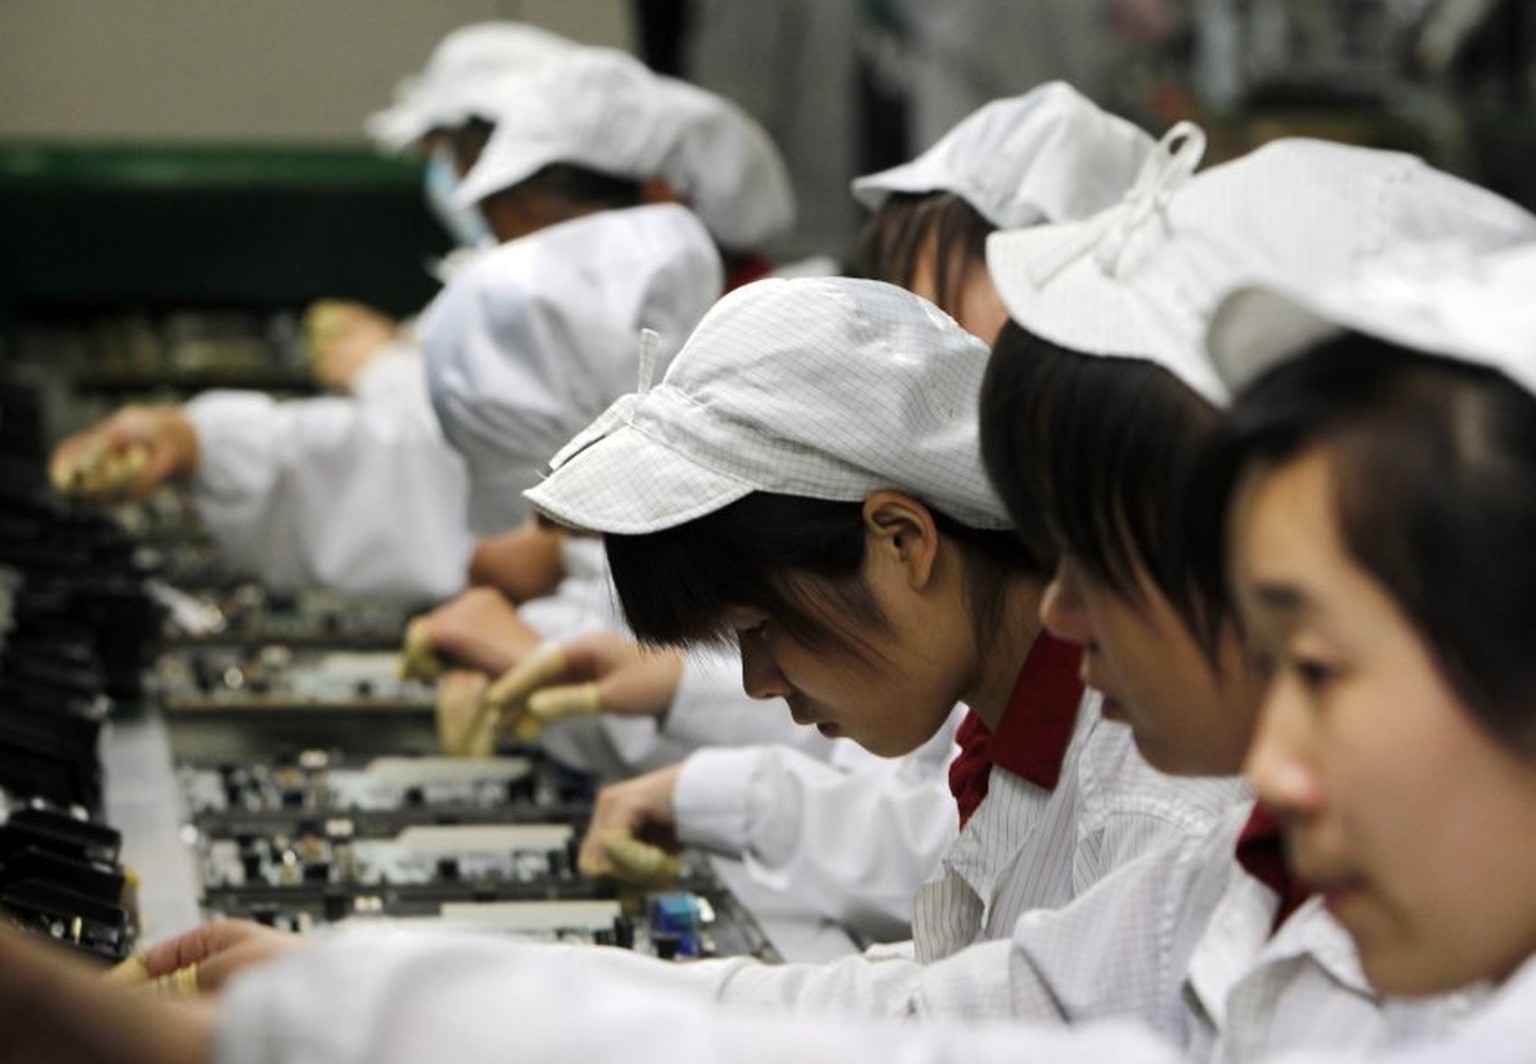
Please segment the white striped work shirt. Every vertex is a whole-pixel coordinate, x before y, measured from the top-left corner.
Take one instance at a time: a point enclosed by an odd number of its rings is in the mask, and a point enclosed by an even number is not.
[[[1211,780],[1177,779],[1154,771],[1137,753],[1129,728],[1102,718],[1100,694],[1090,691],[1083,694],[1057,785],[1049,790],[994,764],[987,794],[946,856],[938,875],[920,890],[913,912],[916,959],[926,962],[945,957],[976,942],[1008,936],[1022,912],[1063,906],[1111,871],[1148,852],[1206,831],[1232,806],[1246,797],[1246,788],[1236,779]]]

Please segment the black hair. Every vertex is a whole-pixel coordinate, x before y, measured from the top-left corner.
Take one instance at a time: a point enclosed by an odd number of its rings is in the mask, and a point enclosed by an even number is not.
[[[1225,598],[1219,577],[1214,586],[1201,554],[1216,550],[1192,535],[1184,516],[1218,420],[1217,410],[1165,369],[1144,359],[1090,356],[1053,344],[1010,321],[998,334],[983,383],[980,420],[983,458],[990,478],[1026,541],[1052,540],[1102,582],[1130,601],[1140,601],[1137,571],[1143,568],[1209,653],[1214,653]]]
[[[963,198],[952,193],[896,193],[890,195],[861,231],[855,253],[855,275],[891,283],[910,290],[921,258],[930,246],[934,249],[934,302],[953,317],[958,315],[960,296],[973,270],[985,270],[985,246],[987,237],[996,228]]]
[[[461,176],[475,165],[494,131],[494,123],[480,117],[470,117],[460,125],[441,130],[453,155],[455,166]]]
[[[505,192],[533,192],[557,196],[580,206],[592,209],[619,209],[638,206],[643,202],[642,182],[634,179],[616,176],[585,167],[561,163],[553,163],[543,167]]]
[[[735,634],[725,624],[724,613],[733,606],[761,609],[795,639],[811,646],[836,645],[859,650],[861,641],[850,633],[851,621],[882,628],[887,621],[863,579],[866,539],[862,505],[756,491],[716,512],[665,530],[637,535],[607,534],[604,538],[615,590],[629,626],[642,642],[676,646],[734,640]],[[965,560],[965,592],[979,642],[998,627],[1010,578],[1043,579],[1050,565],[1021,549],[1010,531],[975,529],[929,508],[939,532],[956,541]]]
[[[1428,644],[1441,672],[1488,734],[1510,748],[1536,756],[1536,564],[1536,398],[1495,370],[1417,353],[1359,334],[1347,334],[1276,368],[1249,388],[1234,405],[1211,462],[1208,524],[1220,530],[1227,505],[1245,473],[1285,463],[1319,446],[1327,446],[1339,529],[1349,555],[1384,587]]]

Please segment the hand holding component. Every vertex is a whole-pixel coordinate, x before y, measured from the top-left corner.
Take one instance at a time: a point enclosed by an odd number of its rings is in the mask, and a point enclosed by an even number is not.
[[[502,594],[493,588],[481,587],[468,589],[453,600],[410,622],[400,663],[400,678],[433,682],[450,666],[477,671],[498,677],[533,653],[542,640],[538,633],[522,620],[515,606]]]
[[[301,335],[302,344],[315,378],[324,385],[338,391],[350,391],[358,374],[399,332],[399,325],[387,316],[361,303],[328,299],[312,303],[304,317]]]
[[[54,451],[50,464],[50,479],[58,492],[113,502],[142,500],[166,482],[192,474],[198,463],[198,441],[194,427],[178,406],[128,406],[95,425],[63,441]]]
[[[590,877],[609,876],[646,886],[655,886],[675,879],[681,867],[677,854],[673,798],[682,767],[673,765],[600,790],[593,814],[578,855],[578,871]]]
[[[673,702],[682,675],[683,659],[681,653],[643,648],[631,640],[611,632],[597,631],[540,648],[495,683],[490,694],[526,738],[548,723],[574,715],[604,713],[625,716],[663,717]]]
[[[269,962],[302,945],[302,939],[295,935],[244,920],[222,920],[201,925],[187,933],[152,947],[133,959],[141,962],[151,989],[178,996],[194,996],[205,993],[217,993],[233,975],[247,968]]]

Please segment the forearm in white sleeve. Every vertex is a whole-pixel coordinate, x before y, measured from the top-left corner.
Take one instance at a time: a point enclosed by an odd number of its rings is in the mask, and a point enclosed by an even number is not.
[[[353,593],[440,599],[461,590],[473,541],[463,523],[467,486],[461,462],[445,443],[426,409],[331,398],[279,402],[255,393],[212,392],[185,407],[199,438],[199,467],[192,484],[194,502],[230,566],[280,588],[325,587]]]
[[[792,895],[806,910],[844,924],[874,940],[901,938],[910,921],[915,892],[934,872],[957,832],[957,813],[942,774],[925,765],[916,767],[897,761],[864,760],[856,770],[845,771],[781,746],[702,750],[685,760],[673,799],[679,836],[685,843],[743,858],[752,878],[775,890]]]
[[[215,1054],[217,1064],[414,1064],[447,1060],[528,1060],[554,1064],[699,1064],[723,1060],[753,1064],[776,1064],[791,1059],[807,1064],[987,1064],[1034,1059],[1076,1064],[1110,1059],[1138,1064],[1171,1064],[1177,1057],[1144,1033],[1124,1025],[1107,1025],[1076,1032],[1044,1031],[1016,1025],[891,1024],[853,1016],[788,1023],[761,1014],[722,1009],[670,988],[659,967],[605,964],[607,951],[554,951],[491,939],[371,930],[337,936],[239,977],[220,999]],[[667,969],[686,978],[687,964]]]
[[[430,405],[420,343],[413,331],[402,330],[395,338],[385,343],[358,371],[351,384],[351,395],[364,402],[399,402],[429,409]]]

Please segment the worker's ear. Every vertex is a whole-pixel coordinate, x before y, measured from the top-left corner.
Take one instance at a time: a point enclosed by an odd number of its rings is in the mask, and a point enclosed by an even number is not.
[[[645,204],[675,203],[688,206],[688,202],[678,189],[665,179],[658,177],[651,177],[641,183],[641,201]]]
[[[927,507],[912,497],[896,491],[882,490],[869,495],[864,501],[862,514],[867,542],[867,552],[871,557],[900,566],[906,584],[915,590],[925,589],[933,578],[939,547],[939,533],[932,514]]]

